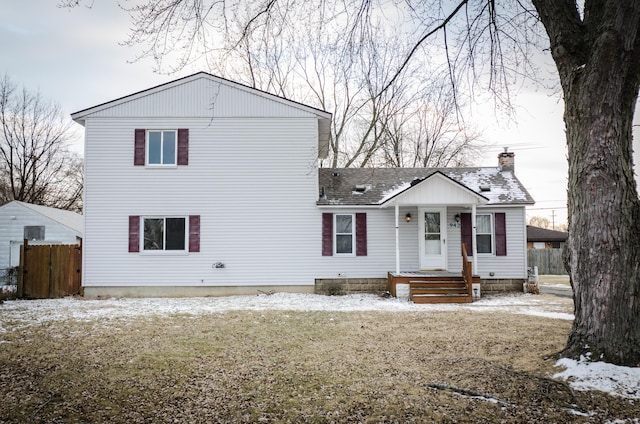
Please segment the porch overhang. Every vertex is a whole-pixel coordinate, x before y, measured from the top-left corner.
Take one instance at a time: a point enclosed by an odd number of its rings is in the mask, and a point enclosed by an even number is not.
[[[387,195],[383,202],[381,202],[380,207],[405,206],[419,206],[423,205],[438,206],[458,206],[483,205],[488,203],[489,199],[438,171],[423,179],[416,180],[398,187]]]

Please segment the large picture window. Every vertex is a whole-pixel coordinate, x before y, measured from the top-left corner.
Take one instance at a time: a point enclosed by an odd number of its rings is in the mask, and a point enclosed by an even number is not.
[[[336,254],[341,254],[350,255],[354,253],[354,243],[355,239],[354,234],[354,215],[350,214],[335,214],[335,238]]]
[[[150,130],[147,133],[147,165],[176,165],[177,151],[177,132],[174,130],[164,130],[160,131]]]
[[[186,244],[186,218],[182,217],[160,217],[146,218],[145,216],[143,227],[144,228],[143,235],[144,235],[143,246],[144,251],[184,251]]]

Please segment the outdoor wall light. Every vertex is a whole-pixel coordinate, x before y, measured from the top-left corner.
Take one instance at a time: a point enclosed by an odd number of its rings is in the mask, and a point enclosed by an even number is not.
[[[407,223],[411,222],[411,220],[412,218],[410,213],[407,213],[405,217],[405,219]]]
[[[456,223],[460,223],[460,221],[461,217],[459,213],[457,213],[454,217],[454,218],[456,222]]]

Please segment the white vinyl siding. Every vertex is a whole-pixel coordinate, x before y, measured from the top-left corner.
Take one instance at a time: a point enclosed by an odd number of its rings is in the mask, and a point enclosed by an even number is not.
[[[208,118],[214,117],[219,118],[242,117],[297,118],[314,116],[312,112],[307,110],[292,102],[282,101],[264,93],[260,93],[239,85],[228,82],[221,84],[212,79],[195,77],[163,86],[145,93],[125,99],[121,102],[116,102],[113,106],[101,108],[91,115],[92,118],[106,118],[142,116],[151,118],[172,116],[178,118],[191,118],[195,117]]]
[[[313,263],[315,257],[320,255],[321,238],[320,227],[321,213],[315,205],[317,198],[317,173],[314,167],[317,142],[317,118],[312,118],[174,119],[101,119],[86,120],[85,179],[85,204],[86,236],[84,242],[84,286],[174,286],[313,285],[317,268]],[[128,253],[128,218],[132,216],[173,216],[200,215],[200,253],[196,255],[137,255]],[[133,165],[133,137],[135,128],[189,128],[189,166],[169,169],[137,167]],[[212,264],[223,263],[225,268],[215,269]]]
[[[526,214],[524,206],[515,207],[494,207],[478,208],[477,215],[486,214],[505,213],[507,242],[507,256],[501,256],[478,254],[478,272],[481,278],[486,279],[515,278],[526,278],[526,241],[525,230]],[[448,270],[454,272],[460,272],[462,268],[461,251],[461,228],[456,228],[455,219],[455,214],[470,211],[457,208],[449,208],[447,213],[448,231]]]
[[[341,276],[348,278],[386,278],[388,271],[395,271],[395,215],[394,208],[323,208],[319,212],[339,214],[352,213],[367,213],[367,256],[320,256],[320,246],[318,246],[316,255],[321,259],[320,263],[316,270],[317,278],[337,278]],[[407,212],[411,212],[412,217],[417,217],[417,209],[401,208],[399,227],[401,245],[400,250],[401,270],[418,270],[418,219],[416,218],[407,224],[404,218]],[[318,233],[320,233],[320,227],[318,223]]]

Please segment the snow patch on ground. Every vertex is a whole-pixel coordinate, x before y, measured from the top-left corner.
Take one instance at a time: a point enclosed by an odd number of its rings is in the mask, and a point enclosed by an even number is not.
[[[334,296],[306,294],[276,293],[270,295],[187,298],[149,298],[95,299],[73,298],[34,300],[19,300],[7,301],[0,305],[0,334],[45,323],[70,320],[107,322],[113,320],[124,320],[145,317],[164,317],[176,315],[187,315],[196,316],[245,310],[260,311],[270,310],[287,311],[330,311],[334,312],[375,311],[398,313],[409,312],[415,313],[441,311],[467,311],[481,313],[497,311],[555,319],[572,320],[574,315],[567,313],[571,304],[568,299],[526,294],[495,296],[486,297],[469,304],[418,305],[395,298],[386,298],[369,294]],[[600,362],[576,361],[562,359],[556,364],[567,369],[555,375],[554,378],[565,379],[577,390],[599,390],[631,399],[640,399],[640,368],[620,367]]]
[[[574,389],[582,391],[597,390],[606,392],[614,396],[632,399],[640,399],[640,368],[635,368],[618,366],[603,362],[592,362],[582,356],[580,360],[576,360],[564,358],[557,361],[556,366],[567,368],[563,371],[555,374],[553,378],[566,380]]]

